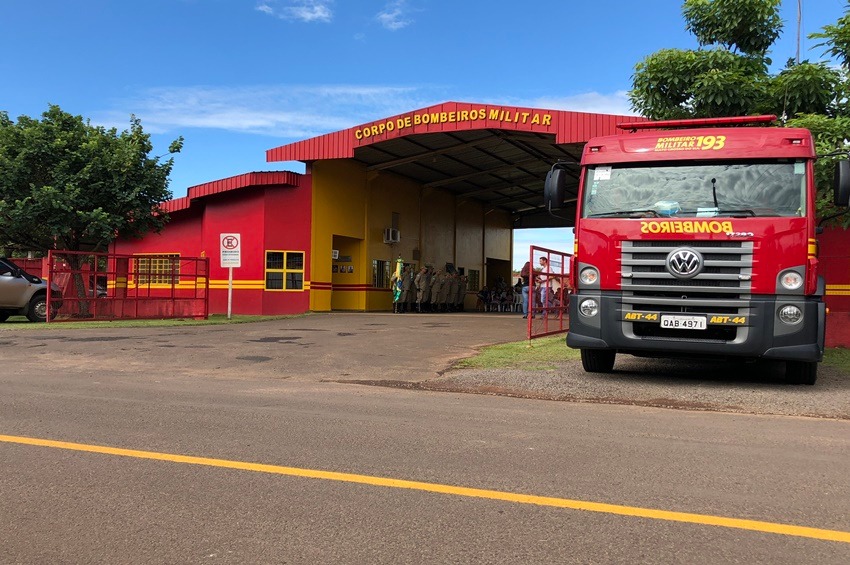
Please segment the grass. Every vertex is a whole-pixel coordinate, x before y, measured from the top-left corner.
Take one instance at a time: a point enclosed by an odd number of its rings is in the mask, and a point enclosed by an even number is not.
[[[827,365],[838,369],[844,373],[850,375],[850,349],[840,348],[826,348],[823,364]]]
[[[578,350],[568,348],[565,343],[565,335],[561,334],[527,341],[513,342],[484,347],[473,357],[460,360],[453,367],[458,368],[485,369],[510,368],[517,368],[531,370],[541,370],[554,369],[558,363],[568,360],[575,360],[580,358]]]
[[[9,330],[39,330],[97,328],[124,328],[147,327],[177,327],[215,325],[238,324],[266,321],[296,317],[300,316],[285,315],[275,316],[245,315],[232,315],[230,321],[225,314],[211,314],[207,320],[189,318],[138,320],[94,321],[54,322],[50,323],[31,323],[24,317],[10,317],[7,322],[0,325],[0,331]]]
[[[556,368],[556,364],[561,362],[580,359],[580,351],[566,347],[564,334],[527,341],[523,341],[507,343],[484,347],[475,356],[458,361],[453,368],[468,369],[504,369],[513,368],[531,370],[547,370]],[[825,353],[823,364],[837,369],[846,374],[850,375],[850,349],[838,348],[828,348]]]

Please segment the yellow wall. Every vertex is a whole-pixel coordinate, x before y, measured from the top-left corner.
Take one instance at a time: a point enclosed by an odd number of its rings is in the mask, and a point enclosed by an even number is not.
[[[446,262],[453,262],[454,258],[455,234],[455,198],[451,193],[437,189],[424,189],[422,197],[422,221],[423,231],[422,262],[427,265],[431,265],[439,269],[443,269]]]
[[[421,264],[420,260],[413,259],[420,249],[420,206],[419,197],[421,190],[419,185],[403,177],[387,172],[371,172],[367,174],[368,194],[368,202],[367,265],[369,277],[368,283],[372,283],[372,260],[380,260],[390,262],[390,273],[394,271],[396,259],[400,257],[406,262]],[[366,298],[368,310],[391,310],[392,306],[391,292],[368,291]],[[384,229],[392,227],[393,212],[399,214],[397,227],[400,233],[400,242],[396,244],[383,244]]]
[[[485,236],[485,256],[505,260],[510,260],[512,251],[512,226],[511,217],[508,212],[500,210],[493,210],[486,213]]]
[[[333,234],[363,240],[366,235],[366,177],[364,168],[355,162],[346,160],[327,160],[314,162],[312,167],[313,199],[313,222],[310,308],[314,311],[329,311],[332,307],[330,290],[321,290],[314,288],[317,283],[332,283],[332,266]],[[348,293],[351,303],[343,302],[337,307],[347,309],[358,309],[357,293]],[[365,274],[363,264],[356,265],[352,283],[361,281]]]
[[[484,262],[487,257],[511,260],[511,220],[508,212],[488,210],[478,201],[460,198],[442,189],[425,188],[407,179],[386,171],[367,171],[363,165],[350,160],[327,160],[313,163],[311,169],[313,188],[313,222],[310,308],[314,311],[343,310],[391,310],[391,293],[382,291],[334,291],[321,289],[322,284],[353,285],[371,287],[373,280],[373,260],[389,261],[393,270],[395,260],[400,256],[404,261],[443,269],[447,262],[466,269],[479,271],[482,285],[486,279]],[[341,255],[351,255],[355,273],[332,273],[332,249],[338,249]],[[393,211],[399,214],[398,223],[401,239],[397,244],[383,244],[383,230],[392,226]],[[467,300],[467,308],[475,302],[472,290]]]

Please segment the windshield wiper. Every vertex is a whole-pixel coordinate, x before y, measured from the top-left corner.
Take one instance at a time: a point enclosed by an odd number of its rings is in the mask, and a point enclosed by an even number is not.
[[[745,217],[750,216],[755,217],[759,215],[752,209],[737,209],[735,210],[717,210],[715,215],[731,215],[734,217]]]
[[[608,217],[621,216],[644,217],[659,217],[659,214],[654,209],[640,209],[638,210],[631,210],[615,211],[603,213],[591,214],[586,217],[590,218]]]

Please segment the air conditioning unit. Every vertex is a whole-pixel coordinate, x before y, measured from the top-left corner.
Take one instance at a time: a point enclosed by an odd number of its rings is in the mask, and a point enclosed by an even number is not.
[[[385,228],[383,236],[383,242],[388,244],[397,243],[400,241],[400,233],[398,229],[390,228]]]

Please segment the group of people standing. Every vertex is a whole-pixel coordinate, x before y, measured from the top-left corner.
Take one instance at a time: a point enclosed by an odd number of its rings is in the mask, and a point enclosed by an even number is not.
[[[435,270],[430,267],[422,267],[415,275],[413,266],[407,265],[400,272],[394,272],[391,278],[391,287],[393,291],[393,311],[397,313],[412,312],[450,312],[463,311],[468,282],[468,277],[455,272],[449,273],[439,269]]]

